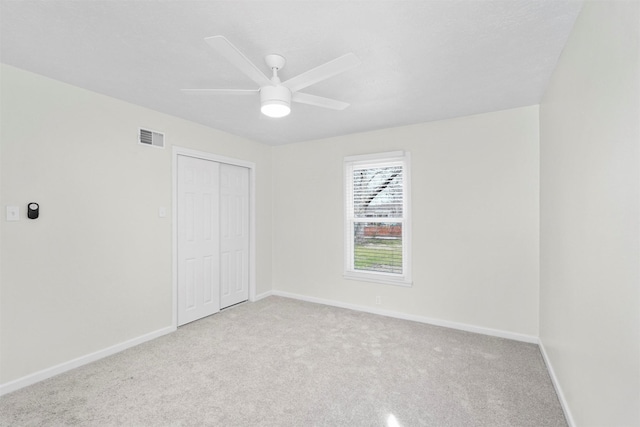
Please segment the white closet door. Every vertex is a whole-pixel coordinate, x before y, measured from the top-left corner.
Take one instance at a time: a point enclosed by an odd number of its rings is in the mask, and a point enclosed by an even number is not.
[[[220,267],[221,271],[220,282],[220,309],[224,308],[240,302],[248,300],[249,274],[249,169],[232,165],[220,164]]]
[[[220,301],[219,198],[219,172],[220,164],[216,162],[179,155],[177,161],[178,165],[177,200],[178,243],[177,247],[178,255],[178,325],[182,325],[220,311]]]

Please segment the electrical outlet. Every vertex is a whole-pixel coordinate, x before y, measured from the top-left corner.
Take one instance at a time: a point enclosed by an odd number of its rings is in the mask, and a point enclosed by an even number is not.
[[[379,296],[376,296],[376,300],[375,301],[377,305],[380,305],[381,303],[381,296],[377,295]]]

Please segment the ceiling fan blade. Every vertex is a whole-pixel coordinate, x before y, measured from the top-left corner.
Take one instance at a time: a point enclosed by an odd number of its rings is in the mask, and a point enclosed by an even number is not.
[[[337,110],[343,110],[351,104],[345,102],[304,93],[296,92],[292,94],[292,101],[305,104],[326,108]]]
[[[293,93],[294,92],[344,72],[360,64],[360,60],[353,53],[349,53],[324,64],[303,73],[284,82],[283,85],[290,89]]]
[[[259,94],[259,89],[181,89],[182,93],[193,94],[201,94],[205,95],[209,94],[218,95],[254,95]]]
[[[268,77],[240,51],[223,36],[213,36],[205,38],[206,42],[240,70],[260,86],[272,85],[272,83]]]

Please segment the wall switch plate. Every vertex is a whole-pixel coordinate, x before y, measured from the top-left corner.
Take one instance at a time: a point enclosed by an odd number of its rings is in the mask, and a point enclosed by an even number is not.
[[[381,304],[381,296],[376,296],[376,304],[379,305]]]
[[[166,208],[164,207],[160,207],[158,210],[158,216],[161,218],[165,218],[167,214],[166,212]]]
[[[6,221],[18,221],[19,219],[19,207],[17,206],[6,206]]]

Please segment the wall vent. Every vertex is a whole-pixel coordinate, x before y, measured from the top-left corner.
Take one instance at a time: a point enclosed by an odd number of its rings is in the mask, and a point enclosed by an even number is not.
[[[146,129],[139,128],[139,137],[138,139],[140,144],[152,146],[159,148],[164,148],[164,133],[154,131]]]

